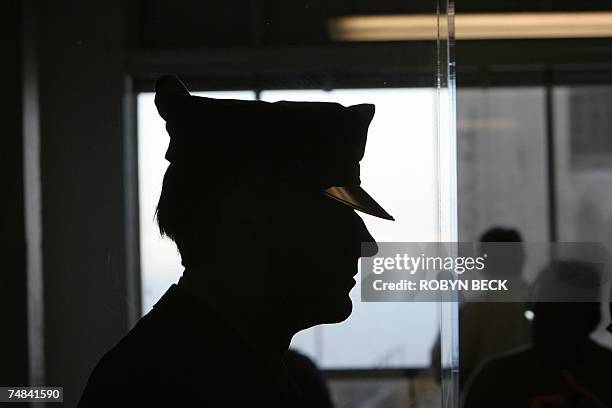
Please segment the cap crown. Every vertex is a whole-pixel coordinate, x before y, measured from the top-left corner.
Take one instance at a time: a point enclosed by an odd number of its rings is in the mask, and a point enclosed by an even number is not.
[[[272,181],[278,178],[288,178],[300,183],[308,183],[323,189],[332,186],[359,185],[359,162],[364,154],[368,128],[374,114],[374,105],[363,104],[346,107],[337,103],[319,102],[274,102],[233,100],[191,96],[185,88],[183,92],[177,86],[173,92],[164,91],[158,84],[163,80],[169,81],[167,76],[158,80],[155,102],[159,113],[166,121],[166,127],[171,139],[165,158],[173,164],[194,166],[213,171],[218,181],[230,176],[247,177],[263,175]]]

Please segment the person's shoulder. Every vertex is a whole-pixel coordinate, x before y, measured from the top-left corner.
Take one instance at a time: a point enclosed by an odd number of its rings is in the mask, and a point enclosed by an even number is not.
[[[205,398],[206,390],[215,387],[207,385],[220,381],[215,377],[231,378],[229,371],[236,361],[236,341],[219,323],[215,315],[202,310],[197,311],[188,304],[183,304],[177,294],[170,291],[163,301],[140,319],[131,330],[100,358],[92,371],[82,397],[82,401],[106,401],[110,396],[107,390],[112,389],[114,394],[122,400],[128,401],[137,400],[142,392],[158,394],[158,400],[163,400],[166,393],[169,399],[173,392],[201,401]],[[83,402],[80,407],[98,406]]]
[[[206,386],[206,381],[199,381],[206,378],[204,373],[192,373],[190,368],[195,362],[186,346],[181,347],[182,334],[174,332],[168,333],[161,329],[155,313],[145,316],[115,345],[100,358],[91,373],[81,397],[78,408],[137,404],[144,406],[160,406],[161,403],[172,402],[171,406],[183,396],[189,400],[203,401],[202,393]],[[197,388],[195,381],[200,382]]]
[[[134,353],[130,353],[122,347],[125,343],[120,343],[104,354],[95,365],[89,377],[78,406],[79,408],[105,406],[112,401],[122,401],[127,403],[132,400],[130,394],[130,390],[136,390],[140,388],[138,384],[144,382],[141,373],[146,373],[149,371],[140,364],[136,362],[137,358]]]
[[[123,382],[126,376],[135,379],[138,371],[146,371],[146,367],[142,366],[147,362],[147,355],[151,357],[149,351],[152,347],[153,339],[153,332],[145,320],[143,323],[143,318],[122,338],[109,350],[103,354],[95,366],[89,379],[99,383]]]
[[[95,388],[130,383],[135,383],[139,381],[151,381],[151,377],[159,372],[158,368],[170,359],[164,356],[172,349],[169,341],[171,337],[161,329],[160,318],[155,311],[151,311],[140,319],[133,328],[100,358],[93,368],[87,386]],[[154,366],[158,369],[153,370]]]

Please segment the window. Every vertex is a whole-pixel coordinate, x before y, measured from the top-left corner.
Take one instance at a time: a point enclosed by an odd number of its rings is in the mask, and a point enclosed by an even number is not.
[[[545,92],[543,87],[506,88],[500,87],[483,88],[460,88],[457,93],[458,177],[459,239],[464,242],[477,241],[482,233],[494,226],[510,226],[519,230],[525,242],[544,242],[548,240],[549,226],[549,200],[547,188],[547,166]],[[524,276],[529,281],[544,266],[545,258],[528,248]]]

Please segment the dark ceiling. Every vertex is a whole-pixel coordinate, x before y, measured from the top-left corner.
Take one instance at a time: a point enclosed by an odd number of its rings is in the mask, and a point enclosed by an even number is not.
[[[128,3],[127,27],[129,35],[129,47],[135,49],[218,48],[271,45],[319,45],[329,43],[326,25],[329,16],[364,14],[435,13],[438,0],[280,0],[173,0],[140,0]],[[612,2],[608,0],[580,1],[558,0],[531,0],[511,1],[489,0],[457,0],[455,6],[458,13],[500,12],[575,11],[612,10]]]

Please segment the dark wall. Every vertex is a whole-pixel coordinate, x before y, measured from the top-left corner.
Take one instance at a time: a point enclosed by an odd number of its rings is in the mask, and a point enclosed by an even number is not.
[[[5,21],[2,25],[2,62],[0,66],[0,73],[2,80],[2,97],[0,123],[2,124],[2,143],[0,150],[0,255],[3,264],[0,273],[0,319],[2,326],[2,334],[0,338],[0,385],[13,385],[28,384],[29,371],[28,366],[27,307],[26,253],[24,223],[23,153],[22,90],[22,80],[23,60],[21,34],[22,28],[22,10],[19,2],[8,2],[2,6]]]
[[[122,113],[125,85],[122,56],[123,42],[123,1],[116,0],[100,2],[39,2],[38,47],[40,106],[41,170],[42,185],[45,324],[46,384],[52,386],[64,386],[64,406],[75,406],[91,370],[100,357],[129,330],[129,309],[139,306],[130,303],[127,283],[124,148]]]

